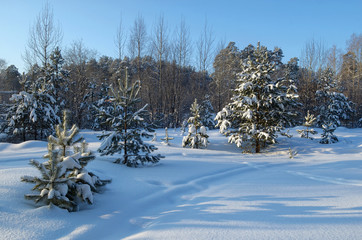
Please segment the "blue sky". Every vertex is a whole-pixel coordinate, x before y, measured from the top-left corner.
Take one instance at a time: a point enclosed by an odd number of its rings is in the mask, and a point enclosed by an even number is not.
[[[276,0],[248,1],[238,0],[209,1],[187,0],[130,0],[126,1],[106,0],[48,0],[49,4],[53,7],[55,20],[59,22],[64,34],[62,48],[67,47],[73,41],[82,39],[84,44],[88,48],[97,50],[99,55],[116,56],[114,40],[121,14],[124,26],[128,32],[139,13],[145,20],[147,29],[150,34],[159,15],[163,14],[171,35],[182,16],[189,27],[192,40],[196,42],[203,27],[206,18],[214,33],[216,42],[222,41],[227,42],[234,41],[241,50],[249,44],[255,44],[259,41],[269,48],[280,47],[283,51],[285,56],[284,61],[292,57],[300,57],[302,48],[308,40],[315,39],[324,43],[327,48],[334,45],[343,50],[352,33],[362,34],[362,0],[348,0],[343,1],[331,0],[307,0],[303,1],[289,0],[280,1]],[[20,70],[24,70],[24,63],[21,56],[24,52],[30,27],[35,21],[45,2],[41,0],[0,0],[0,37],[0,57],[6,60],[9,65],[14,63]]]

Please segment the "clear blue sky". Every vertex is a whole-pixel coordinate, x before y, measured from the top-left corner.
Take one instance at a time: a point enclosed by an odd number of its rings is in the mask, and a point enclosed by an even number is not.
[[[352,33],[362,34],[362,0],[356,0],[282,0],[264,0],[260,1],[228,0],[219,1],[207,0],[117,0],[49,0],[49,5],[53,7],[55,20],[59,22],[64,34],[62,48],[67,47],[72,41],[82,39],[84,44],[88,48],[97,50],[99,55],[116,56],[114,40],[121,14],[125,28],[129,30],[138,14],[142,15],[145,20],[148,32],[150,32],[157,18],[162,13],[171,33],[183,16],[190,30],[192,40],[196,41],[204,24],[205,17],[212,28],[217,42],[223,40],[227,43],[234,40],[240,49],[245,48],[250,43],[255,45],[258,41],[270,48],[277,46],[283,50],[285,56],[284,61],[292,57],[300,57],[301,51],[307,41],[312,39],[321,40],[328,47],[335,45],[343,50]],[[8,65],[13,64],[17,66],[21,72],[24,68],[24,63],[21,56],[24,52],[30,27],[34,22],[46,1],[40,0],[0,0],[0,57],[6,60]]]

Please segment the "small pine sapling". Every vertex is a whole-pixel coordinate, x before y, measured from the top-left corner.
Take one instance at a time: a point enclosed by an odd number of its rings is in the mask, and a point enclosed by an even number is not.
[[[53,204],[61,208],[65,208],[69,211],[77,211],[80,203],[85,202],[89,204],[93,204],[93,192],[98,192],[98,187],[110,182],[109,180],[102,180],[94,174],[86,170],[85,166],[87,165],[89,161],[94,159],[95,157],[91,151],[87,151],[87,145],[83,138],[78,138],[79,129],[75,125],[69,130],[68,125],[67,114],[64,110],[63,123],[56,126],[56,136],[48,136],[48,154],[44,155],[44,158],[50,159],[46,162],[42,163],[32,160],[31,164],[40,170],[42,174],[42,178],[26,176],[22,177],[22,181],[36,183],[36,186],[32,189],[40,191],[40,195],[24,195],[28,199],[33,199],[37,202],[43,201],[46,204]]]
[[[305,121],[303,125],[304,127],[305,125],[306,129],[298,130],[297,131],[301,136],[301,138],[305,138],[313,140],[313,137],[309,135],[311,134],[313,135],[317,134],[317,130],[316,132],[313,128],[311,128],[313,124],[316,119],[313,114],[310,114],[308,110],[306,117],[305,115]]]
[[[188,135],[187,135],[183,137],[182,146],[185,147],[189,146],[192,148],[201,148],[205,147],[206,148],[208,144],[208,137],[206,129],[202,124],[200,118],[200,107],[198,103],[196,98],[193,104],[192,104],[190,109],[191,111],[191,116],[188,120],[189,126]]]
[[[58,151],[54,150],[54,145],[50,143],[48,145],[48,154],[46,155],[49,160],[44,163],[40,163],[35,160],[31,160],[30,164],[38,169],[41,173],[42,177],[37,177],[25,176],[21,177],[21,181],[26,182],[37,184],[31,189],[39,192],[39,194],[26,194],[25,198],[29,200],[33,200],[37,203],[41,203],[47,205],[54,205],[69,211],[75,211],[77,204],[73,201],[67,197],[69,190],[69,182],[75,180],[72,178],[70,178],[65,174],[64,167],[61,161]]]
[[[166,145],[169,145],[170,144],[169,141],[175,139],[173,137],[169,137],[168,133],[168,129],[166,126],[165,131],[165,137],[160,140],[163,140]]]

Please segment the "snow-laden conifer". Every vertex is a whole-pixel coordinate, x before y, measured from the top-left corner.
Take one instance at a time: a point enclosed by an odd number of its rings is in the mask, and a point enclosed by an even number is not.
[[[147,104],[141,108],[136,108],[141,99],[138,96],[140,89],[140,81],[136,81],[130,84],[126,69],[126,76],[123,80],[119,79],[117,89],[112,87],[110,88],[111,92],[111,96],[110,100],[113,104],[113,108],[107,109],[100,109],[100,116],[105,119],[112,131],[99,136],[99,140],[104,140],[98,150],[103,155],[112,155],[116,153],[121,153],[122,157],[116,160],[115,163],[122,163],[131,167],[136,167],[141,164],[148,163],[156,163],[163,157],[159,154],[155,155],[150,154],[157,149],[154,145],[145,143],[142,138],[149,138],[153,136],[149,133],[154,132],[152,124],[147,123],[146,118],[148,117]]]
[[[285,126],[289,126],[293,125],[296,112],[297,101],[298,97],[294,83],[294,79],[287,74],[281,78],[275,78],[276,70],[281,67],[282,50],[278,49],[271,51],[258,43],[257,48],[249,47],[248,56],[242,63],[242,70],[237,81],[237,85],[230,103],[221,110],[217,115],[215,119],[221,132],[229,136],[229,142],[234,143],[239,147],[243,147],[243,142],[252,143],[255,147],[255,152],[259,153],[261,148],[269,143],[275,143],[277,137],[276,132],[283,130]]]
[[[67,176],[64,171],[64,167],[61,160],[60,155],[58,151],[54,149],[54,145],[50,143],[48,145],[48,153],[47,155],[48,161],[44,163],[41,163],[35,160],[31,160],[30,164],[37,168],[41,173],[41,177],[24,176],[20,179],[25,182],[34,183],[35,185],[32,190],[40,192],[37,194],[26,194],[25,197],[26,199],[33,200],[37,203],[48,205],[52,204],[61,208],[67,209],[68,211],[72,211],[76,210],[77,203],[71,199],[67,196],[69,193],[69,186],[74,179]]]
[[[342,93],[332,91],[336,86],[336,80],[334,72],[329,67],[322,72],[320,77],[317,81],[319,88],[316,93],[318,105],[316,109],[319,114],[317,117],[317,125],[322,127],[323,131],[322,136],[320,143],[327,144],[331,143],[338,142],[338,138],[333,134],[335,129],[341,124],[340,120],[344,119],[344,120],[348,119],[351,113],[353,113],[352,105],[353,103]]]
[[[216,124],[214,118],[215,120],[215,112],[210,100],[210,96],[206,94],[205,98],[200,105],[200,114],[202,125],[208,128],[209,129],[214,129]]]
[[[200,116],[200,106],[197,102],[197,98],[195,100],[191,106],[190,111],[191,111],[191,115],[188,120],[189,126],[188,135],[184,136],[182,142],[182,146],[185,147],[190,146],[188,147],[195,148],[206,148],[208,144],[208,137],[206,129],[202,124]]]
[[[52,133],[55,124],[59,123],[59,118],[56,114],[54,109],[55,99],[48,94],[40,91],[34,91],[33,93],[24,91],[22,91],[17,94],[13,94],[10,99],[13,103],[12,107],[10,107],[9,112],[7,116],[8,122],[8,132],[12,134],[22,136],[24,142],[27,136],[33,135],[33,139],[40,139]]]
[[[313,128],[310,128],[313,126],[314,122],[316,119],[313,114],[310,114],[308,110],[306,117],[305,115],[305,121],[303,125],[305,128],[306,129],[298,130],[296,131],[300,134],[301,138],[305,138],[313,140],[313,137],[310,135],[314,135],[317,134],[317,130],[316,132]]]
[[[334,135],[334,131],[336,130],[336,125],[335,125],[332,123],[328,124],[329,125],[323,124],[322,126],[323,132],[321,136],[322,137],[320,141],[320,143],[325,144],[329,144],[338,142],[338,138]]]
[[[79,129],[74,125],[69,130],[67,115],[65,111],[62,124],[56,125],[56,136],[48,136],[48,153],[43,157],[49,160],[43,163],[32,160],[31,164],[41,170],[42,178],[26,176],[22,177],[22,181],[36,183],[36,185],[32,190],[38,190],[40,194],[29,194],[24,196],[28,199],[33,199],[37,202],[41,201],[46,204],[53,204],[62,208],[72,211],[78,210],[78,205],[82,202],[93,203],[93,193],[98,191],[99,187],[105,185],[110,180],[102,180],[96,175],[85,168],[89,161],[94,159],[95,157],[91,151],[87,151],[87,145],[82,137],[78,137]]]

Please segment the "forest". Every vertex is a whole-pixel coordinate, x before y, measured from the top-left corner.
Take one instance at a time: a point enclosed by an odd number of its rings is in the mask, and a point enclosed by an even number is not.
[[[5,59],[0,59],[0,132],[7,134],[7,141],[18,141],[32,139],[43,139],[53,131],[54,125],[59,123],[63,109],[71,111],[70,122],[78,125],[80,129],[109,130],[106,126],[101,124],[97,108],[112,102],[109,92],[111,87],[116,87],[120,79],[124,79],[127,68],[129,82],[140,81],[139,107],[146,105],[149,113],[148,121],[153,123],[158,127],[180,127],[185,125],[190,113],[190,107],[196,98],[202,109],[212,119],[230,103],[237,87],[246,62],[259,43],[253,43],[247,46],[236,46],[236,42],[216,42],[211,29],[206,20],[198,41],[192,42],[188,27],[182,19],[171,35],[163,16],[159,15],[158,22],[152,29],[148,29],[142,15],[135,18],[132,29],[124,29],[121,21],[114,40],[118,57],[103,56],[85,46],[82,40],[74,41],[71,45],[61,49],[62,30],[56,26],[51,9],[47,5],[39,15],[34,24],[30,29],[24,59],[27,64],[27,70],[21,74],[15,65],[7,66]],[[347,41],[346,50],[341,50],[335,46],[328,48],[320,41],[313,39],[305,43],[301,58],[283,59],[283,50],[277,47],[267,51],[277,53],[278,59],[273,62],[275,70],[270,77],[274,82],[285,76],[293,80],[298,97],[298,104],[293,107],[298,114],[293,124],[302,124],[307,113],[320,115],[320,93],[322,89],[332,93],[342,94],[351,111],[338,112],[343,116],[337,124],[349,127],[361,127],[362,111],[362,34],[352,34]],[[214,128],[217,123],[216,118],[207,128]],[[328,80],[323,82],[328,71]]]

